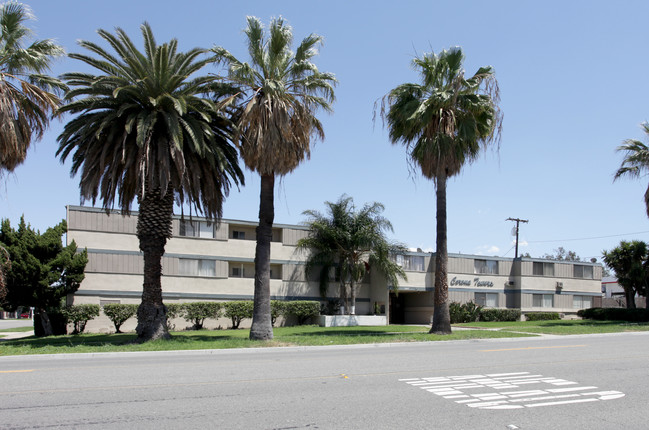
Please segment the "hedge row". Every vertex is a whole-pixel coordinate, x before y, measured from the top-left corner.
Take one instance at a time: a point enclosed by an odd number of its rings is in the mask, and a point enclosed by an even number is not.
[[[642,308],[638,309],[616,308],[591,308],[587,309],[578,310],[577,315],[585,319],[609,321],[643,322],[649,322],[649,310]]]
[[[555,320],[560,320],[561,318],[559,313],[555,312],[531,312],[525,313],[526,321],[534,321]]]
[[[194,302],[166,305],[167,311],[168,325],[174,318],[183,318],[187,321],[192,323],[194,329],[201,330],[206,319],[217,319],[221,317],[229,318],[232,323],[232,328],[237,330],[244,319],[251,319],[253,315],[253,301],[231,301],[227,302]],[[84,333],[87,322],[100,315],[100,306],[95,304],[83,304],[63,307],[60,311],[55,311],[47,313],[55,329],[55,334],[67,334],[66,324],[74,324],[73,334]],[[302,325],[310,319],[319,315],[320,303],[316,301],[271,301],[271,321],[273,326],[279,316],[287,317],[292,316],[296,318],[298,325]],[[103,312],[115,326],[116,333],[121,333],[120,329],[124,322],[136,315],[139,306],[135,304],[105,304],[103,308]],[[38,313],[35,317],[35,335],[43,336],[42,327]],[[170,331],[176,327],[169,326]]]
[[[450,318],[452,324],[482,321],[516,321],[520,319],[521,315],[520,310],[514,309],[507,309],[485,308],[472,302],[463,303],[453,302],[449,306]]]

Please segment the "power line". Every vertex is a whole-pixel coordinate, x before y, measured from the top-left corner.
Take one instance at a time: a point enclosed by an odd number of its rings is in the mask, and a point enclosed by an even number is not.
[[[560,242],[575,241],[588,240],[601,239],[606,238],[617,237],[640,234],[649,233],[649,231],[643,231],[639,232],[620,234],[603,236],[591,237],[582,238],[564,239],[549,240],[531,241],[527,241],[527,243],[539,243]]]

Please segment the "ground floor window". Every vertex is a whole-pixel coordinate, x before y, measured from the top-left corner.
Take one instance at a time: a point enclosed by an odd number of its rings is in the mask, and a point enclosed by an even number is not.
[[[576,309],[584,309],[591,308],[592,306],[592,297],[590,296],[577,295],[573,295],[573,308]]]
[[[485,307],[498,307],[498,293],[482,293],[476,292],[474,298],[476,304]]]
[[[549,308],[553,307],[553,303],[554,295],[552,294],[533,294],[533,301],[532,306],[535,307],[545,307]]]

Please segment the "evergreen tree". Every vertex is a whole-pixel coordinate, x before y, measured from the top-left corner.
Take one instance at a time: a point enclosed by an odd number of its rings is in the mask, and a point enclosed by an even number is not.
[[[62,236],[67,232],[67,225],[65,220],[53,227],[47,229],[43,234],[31,228],[22,217],[17,229],[12,228],[8,219],[4,219],[0,227],[0,244],[8,251],[11,264],[6,272],[7,294],[1,306],[11,310],[21,306],[32,307],[40,314],[45,336],[53,334],[52,328],[47,312],[60,308],[62,300],[69,294],[76,292],[84,278],[84,270],[87,263],[87,250],[77,252],[77,244],[73,241],[67,246],[62,245]]]

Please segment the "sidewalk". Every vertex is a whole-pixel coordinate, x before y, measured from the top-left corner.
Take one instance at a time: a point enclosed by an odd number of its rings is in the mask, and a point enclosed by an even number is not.
[[[9,340],[13,340],[27,337],[35,335],[33,331],[29,331],[27,332],[0,332],[0,342]]]

